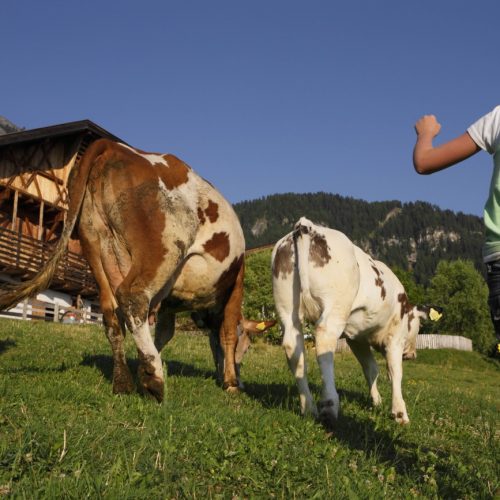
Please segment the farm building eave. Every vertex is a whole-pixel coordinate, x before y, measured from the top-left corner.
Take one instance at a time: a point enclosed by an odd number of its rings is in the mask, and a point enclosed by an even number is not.
[[[98,136],[127,144],[126,142],[89,120],[80,120],[61,124],[6,134],[0,136],[0,147],[28,142],[46,138],[51,138],[69,135],[81,132],[89,132]]]

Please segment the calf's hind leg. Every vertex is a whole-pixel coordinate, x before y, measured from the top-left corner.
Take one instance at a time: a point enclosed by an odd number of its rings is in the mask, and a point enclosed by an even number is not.
[[[295,377],[299,393],[300,406],[302,415],[310,414],[317,417],[317,409],[310,391],[307,378],[307,364],[305,355],[304,340],[299,319],[286,318],[284,314],[280,314],[282,321],[282,327],[284,334],[282,343],[287,359],[290,370]]]
[[[377,386],[377,380],[379,371],[378,366],[369,345],[365,342],[358,342],[350,339],[346,339],[348,344],[358,361],[362,367],[369,390],[373,405],[376,406],[380,405],[382,401]]]
[[[339,410],[340,406],[339,397],[335,384],[334,367],[334,355],[338,339],[342,333],[345,327],[345,322],[339,323],[339,319],[323,314],[317,322],[315,331],[316,337],[316,355],[322,378],[322,397],[318,406],[320,407],[319,418],[326,427],[330,428],[334,426],[338,418]]]

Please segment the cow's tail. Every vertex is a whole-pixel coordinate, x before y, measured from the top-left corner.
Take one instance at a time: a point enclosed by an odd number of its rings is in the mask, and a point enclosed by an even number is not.
[[[70,237],[74,229],[80,213],[90,171],[96,158],[103,152],[106,146],[105,141],[97,141],[88,148],[79,165],[72,168],[68,181],[68,194],[69,204],[67,216],[61,236],[54,249],[52,254],[42,269],[31,279],[23,283],[3,285],[0,291],[0,310],[10,309],[26,298],[33,296],[40,291],[48,288],[59,263],[66,251]]]
[[[318,303],[313,297],[310,290],[309,269],[310,235],[313,223],[303,216],[296,224],[294,228],[293,234],[295,242],[297,264],[301,293],[301,304],[306,318],[314,321],[318,319],[320,314],[320,308]]]

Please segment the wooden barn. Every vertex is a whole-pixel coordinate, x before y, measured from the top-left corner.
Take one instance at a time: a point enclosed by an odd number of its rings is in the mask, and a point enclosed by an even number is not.
[[[67,181],[71,169],[78,164],[87,147],[95,140],[104,137],[123,142],[118,138],[89,120],[83,120],[64,124],[0,135],[0,284],[25,280],[41,269],[51,252],[52,245],[57,241],[61,233],[68,207]],[[65,257],[61,262],[49,290],[10,311],[10,315],[60,320],[61,314],[70,307],[78,305],[88,311],[96,309],[97,287],[86,261],[82,256],[77,235],[71,240]]]

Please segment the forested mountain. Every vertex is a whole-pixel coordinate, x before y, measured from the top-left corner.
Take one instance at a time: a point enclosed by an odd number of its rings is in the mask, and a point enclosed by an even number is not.
[[[302,215],[315,222],[344,232],[359,246],[376,258],[391,266],[413,271],[416,282],[426,284],[433,275],[439,260],[467,259],[473,261],[477,269],[482,273],[481,251],[484,235],[483,223],[479,217],[441,209],[426,202],[404,203],[398,201],[370,202],[328,193],[321,192],[300,194],[289,193],[273,195],[254,200],[237,203],[234,207],[240,219],[249,249],[275,242],[292,229],[293,225]]]

